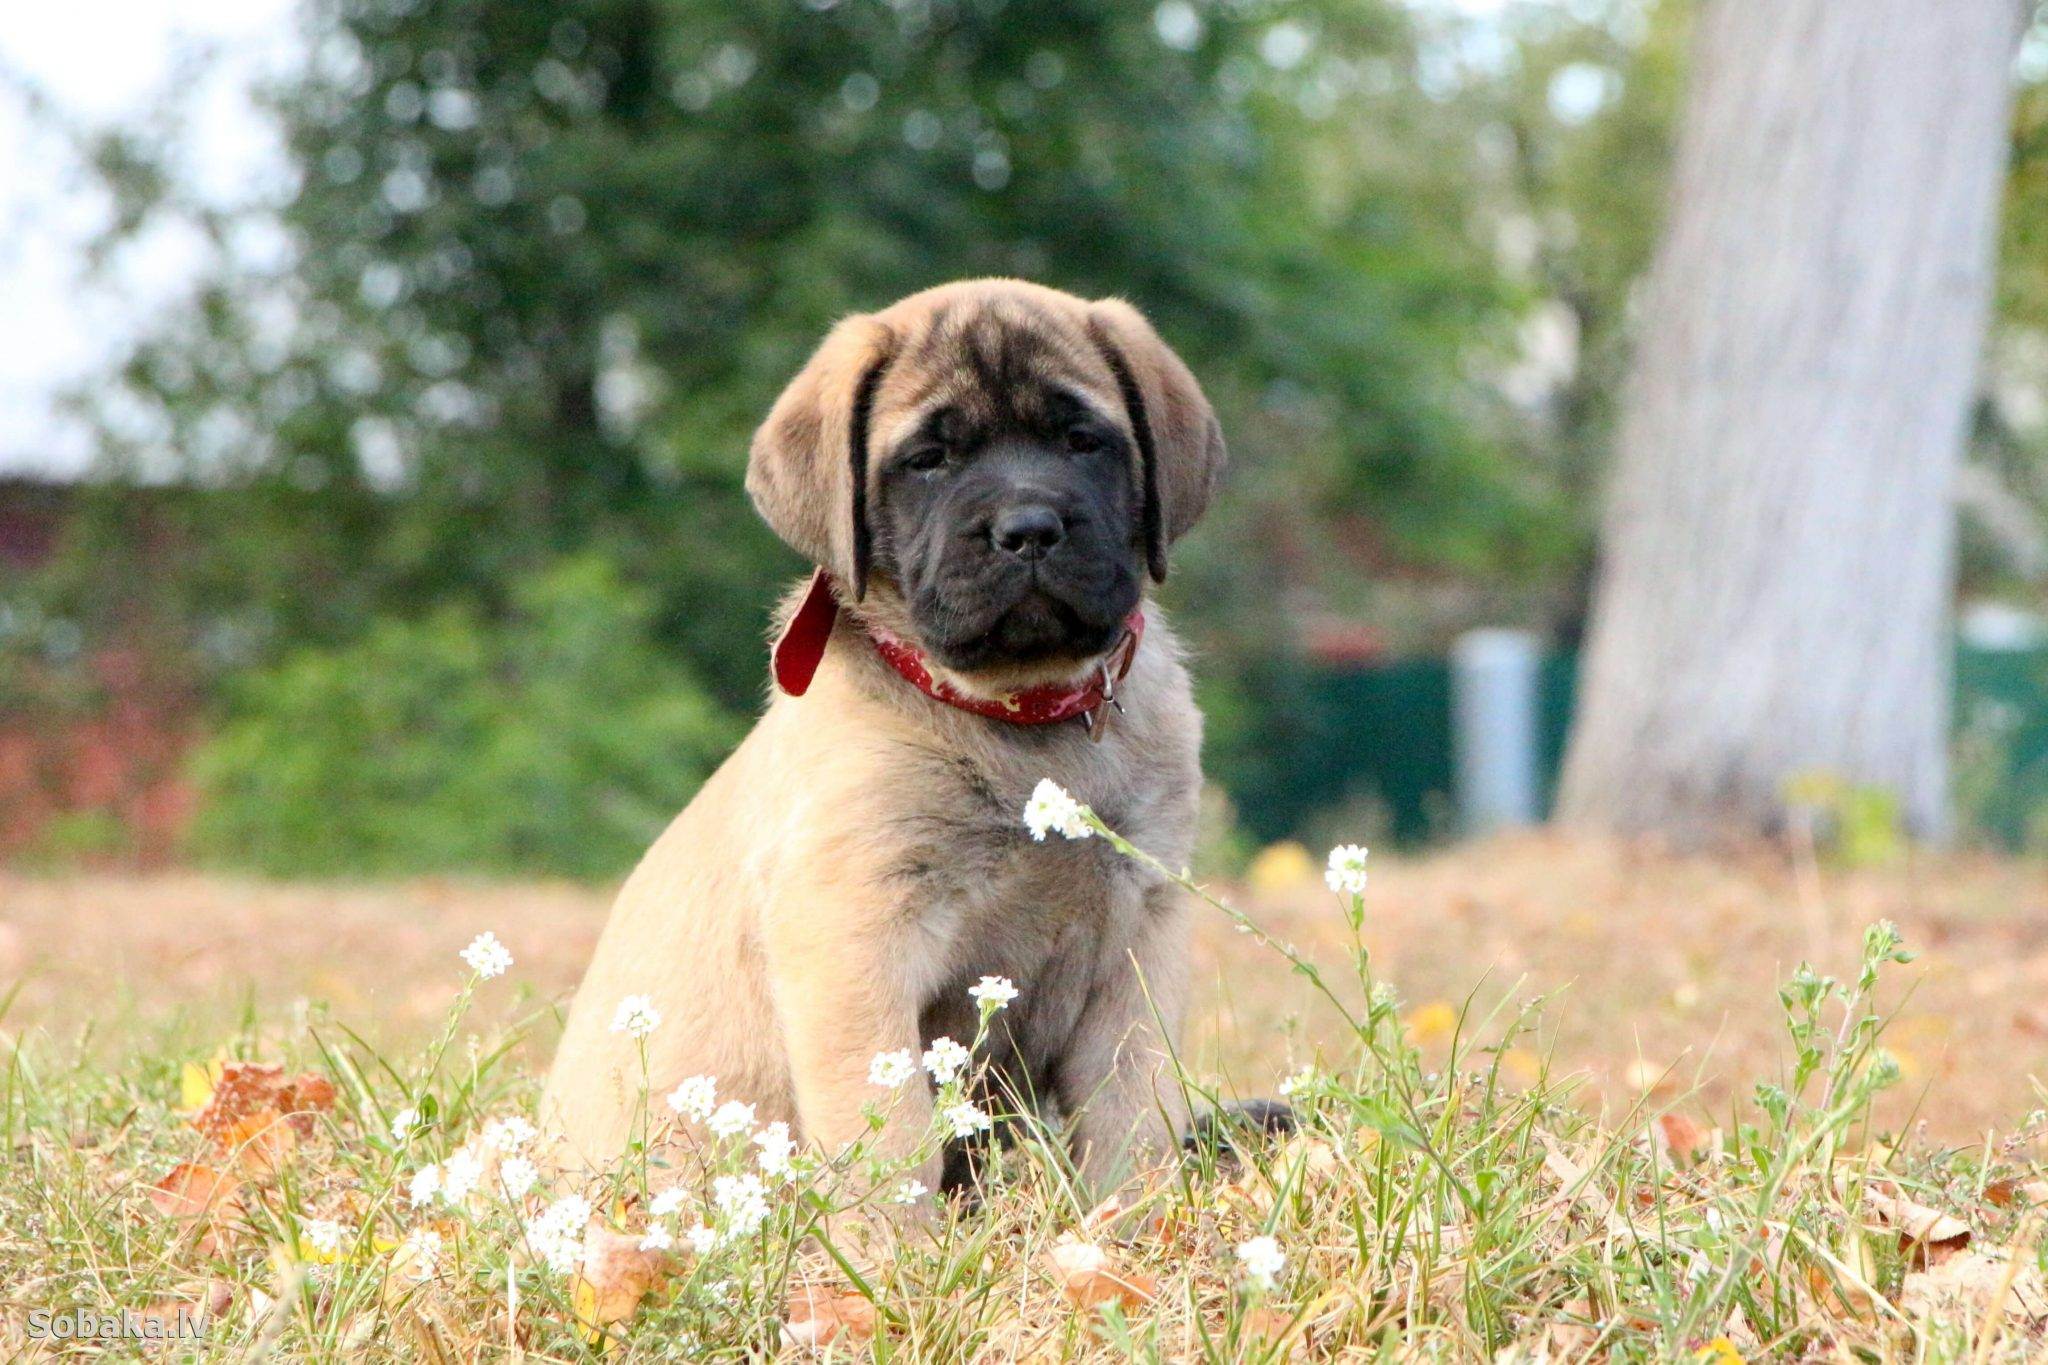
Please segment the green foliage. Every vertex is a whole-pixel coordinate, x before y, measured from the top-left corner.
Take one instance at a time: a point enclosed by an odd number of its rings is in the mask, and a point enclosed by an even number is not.
[[[89,399],[110,449],[137,467],[164,461],[237,489],[221,508],[198,504],[207,548],[173,580],[253,586],[235,602],[203,594],[271,648],[354,637],[377,615],[455,599],[500,609],[505,584],[551,554],[598,545],[665,598],[672,641],[728,705],[750,695],[763,605],[793,565],[754,520],[738,487],[745,439],[775,392],[834,318],[953,276],[1016,272],[1089,294],[1124,293],[1152,312],[1217,393],[1256,502],[1326,525],[1364,504],[1401,554],[1479,567],[1517,554],[1540,491],[1493,457],[1484,397],[1471,391],[1465,366],[1510,341],[1515,307],[1472,220],[1479,181],[1469,129],[1416,85],[1416,36],[1396,6],[1295,0],[1188,10],[1193,27],[1168,35],[1148,8],[1096,0],[1059,6],[593,0],[567,8],[324,0],[311,7],[312,62],[273,96],[298,179],[276,217],[285,234],[271,271],[241,265],[221,276]],[[125,233],[146,227],[167,190],[134,132],[101,164]]]
[[[650,644],[648,595],[626,588],[600,559],[572,559],[514,586],[512,613],[502,625],[488,625],[473,612],[451,606],[417,621],[381,621],[353,645],[303,651],[237,682],[223,729],[198,756],[195,770],[207,799],[194,838],[203,855],[289,875],[472,869],[599,877],[624,871],[681,806],[734,737],[731,724],[679,667]]]

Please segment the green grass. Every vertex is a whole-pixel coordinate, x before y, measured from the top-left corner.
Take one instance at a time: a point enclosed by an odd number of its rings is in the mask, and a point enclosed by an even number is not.
[[[194,1359],[760,1359],[848,1320],[829,1352],[891,1360],[1424,1358],[1449,1360],[2032,1359],[2045,1347],[2038,1171],[2023,1160],[2043,1121],[1965,1151],[1924,1148],[1873,1127],[1871,1099],[1896,1079],[1873,1000],[1883,970],[1907,956],[1888,925],[1869,930],[1857,976],[1839,983],[1802,968],[1764,1008],[1782,1013],[1792,1062],[1710,1131],[1648,1109],[1597,1121],[1576,1104],[1568,1076],[1510,1085],[1501,1063],[1535,1036],[1544,1002],[1461,1015],[1446,1057],[1423,1053],[1403,1029],[1397,984],[1379,980],[1359,935],[1370,899],[1336,898],[1352,933],[1351,980],[1333,983],[1241,914],[1209,901],[1316,986],[1349,1040],[1289,1084],[1302,1131],[1231,1155],[1207,1149],[1104,1202],[1075,1179],[1055,1135],[1018,1123],[1019,1142],[992,1154],[981,1203],[894,1223],[887,1217],[905,1169],[857,1150],[832,1161],[804,1155],[792,1181],[767,1180],[768,1212],[757,1228],[718,1214],[715,1180],[759,1169],[747,1133],[721,1143],[648,1097],[648,1146],[584,1189],[594,1213],[580,1251],[550,1264],[533,1220],[568,1187],[549,1181],[516,1198],[478,1136],[489,1119],[530,1113],[537,1083],[511,1055],[532,1020],[472,1035],[467,1012],[476,993],[512,989],[450,968],[450,1011],[442,1033],[411,1055],[386,1056],[316,1006],[291,1019],[246,1017],[227,1037],[171,1028],[18,1046],[0,1076],[0,1354],[60,1349],[25,1340],[31,1310],[210,1308],[205,1339],[177,1347]],[[226,1135],[200,1131],[234,1105],[181,1112],[181,1097],[219,1056],[327,1077],[335,1098],[302,1117],[303,1134],[263,1113]],[[148,1191],[183,1162],[240,1180],[234,1207],[197,1220],[165,1212]],[[412,1204],[413,1173],[465,1149],[485,1155],[479,1190],[459,1203]],[[1276,1239],[1286,1263],[1269,1286],[1248,1276],[1236,1249],[1262,1235]],[[1929,1244],[1901,1234],[1920,1207],[1961,1220]],[[731,1236],[699,1255],[686,1234],[703,1217]],[[641,1252],[639,1240],[657,1222],[676,1238],[674,1252]],[[1231,1089],[1214,1078],[1187,1078],[1199,1107]],[[435,1274],[420,1276],[419,1237],[440,1237]],[[682,1209],[655,1218],[651,1196],[680,1187]],[[401,1139],[391,1120],[409,1106],[425,1117]],[[941,1107],[975,1093],[966,1077],[943,1088]],[[1144,859],[1089,816],[1091,832]]]

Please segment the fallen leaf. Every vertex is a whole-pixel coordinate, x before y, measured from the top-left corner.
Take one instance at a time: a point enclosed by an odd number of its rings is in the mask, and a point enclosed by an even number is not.
[[[1047,1252],[1045,1260],[1049,1272],[1071,1304],[1078,1308],[1091,1308],[1114,1301],[1128,1311],[1153,1300],[1157,1293],[1157,1281],[1141,1273],[1118,1268],[1107,1250],[1093,1243],[1076,1240],[1069,1234],[1064,1236]]]
[[[1695,1352],[1694,1359],[1704,1365],[1746,1365],[1746,1359],[1728,1337],[1720,1336],[1709,1341]]]
[[[244,1062],[224,1063],[208,1099],[191,1121],[196,1130],[219,1142],[227,1132],[262,1110],[275,1109],[278,1094],[284,1083],[282,1068],[274,1065]]]
[[[1294,1312],[1270,1305],[1262,1304],[1247,1310],[1243,1320],[1244,1332],[1250,1338],[1278,1344],[1284,1343],[1296,1326],[1297,1316]]]
[[[865,1342],[874,1336],[877,1326],[875,1306],[863,1295],[808,1285],[793,1287],[786,1303],[785,1341],[795,1346],[817,1348],[841,1339],[853,1342]]]
[[[2016,1178],[2002,1178],[1987,1182],[1984,1191],[1985,1199],[1999,1208],[2048,1204],[2048,1180],[2023,1180]]]
[[[277,1110],[266,1108],[247,1115],[217,1136],[216,1142],[244,1174],[262,1178],[274,1174],[296,1147],[297,1137],[295,1129]]]
[[[1897,1232],[1900,1249],[1912,1253],[1916,1264],[1963,1249],[1971,1239],[1971,1229],[1958,1219],[1906,1198],[1889,1181],[1875,1181],[1864,1190],[1863,1205],[1873,1215],[1878,1226]]]
[[[217,1057],[204,1066],[188,1061],[181,1066],[179,1111],[188,1114],[196,1114],[205,1108],[211,1099],[222,1075],[224,1064],[222,1058]]]
[[[311,1137],[315,1129],[316,1115],[332,1109],[336,1098],[336,1089],[331,1081],[317,1073],[307,1072],[296,1076],[279,1090],[276,1107],[287,1117],[300,1137]]]
[[[669,1260],[664,1252],[640,1249],[640,1237],[599,1227],[586,1232],[584,1258],[572,1290],[572,1300],[580,1329],[588,1342],[594,1346],[605,1340],[605,1326],[630,1318],[646,1295],[669,1275]]]
[[[1601,1216],[1609,1232],[1619,1237],[1634,1238],[1634,1228],[1594,1186],[1588,1172],[1564,1155],[1563,1151],[1547,1133],[1538,1133],[1546,1151],[1544,1169],[1558,1182],[1569,1199],[1584,1210]]]
[[[1120,1197],[1113,1195],[1102,1200],[1087,1212],[1080,1221],[1080,1228],[1085,1231],[1094,1231],[1113,1223],[1126,1211],[1127,1206]]]
[[[1457,1009],[1446,1001],[1437,1000],[1420,1006],[1410,1013],[1406,1021],[1407,1030],[1416,1045],[1426,1045],[1449,1038],[1460,1024]]]
[[[179,1221],[191,1221],[239,1212],[241,1181],[236,1177],[207,1166],[193,1163],[180,1163],[147,1192],[151,1202],[161,1214]]]
[[[2027,1256],[2016,1266],[2007,1250],[2001,1248],[1962,1250],[1927,1269],[1907,1273],[1900,1287],[1900,1306],[1914,1318],[1954,1318],[1964,1316],[1973,1323],[2002,1298],[2002,1308],[2006,1318],[2028,1324],[2048,1323],[2048,1289],[2039,1270]]]
[[[1668,1153],[1673,1164],[1682,1168],[1689,1167],[1707,1152],[1711,1138],[1710,1133],[1687,1116],[1674,1112],[1658,1115],[1652,1127]]]
[[[1271,844],[1254,856],[1246,870],[1246,881],[1252,890],[1263,895],[1285,893],[1314,883],[1319,868],[1314,857],[1304,845],[1292,840]]]
[[[146,1192],[156,1211],[180,1225],[180,1237],[192,1237],[195,1250],[202,1256],[212,1256],[219,1248],[221,1225],[241,1214],[241,1181],[235,1176],[204,1165],[182,1162]]]

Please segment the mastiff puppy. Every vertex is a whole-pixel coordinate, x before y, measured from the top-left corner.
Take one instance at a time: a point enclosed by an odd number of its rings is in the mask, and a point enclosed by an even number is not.
[[[976,1013],[967,991],[983,974],[1011,977],[1020,992],[990,1029],[992,1073],[1064,1130],[1083,1176],[1105,1185],[1174,1148],[1189,1118],[1169,1057],[1186,995],[1188,911],[1173,888],[1098,840],[1034,842],[1020,816],[1036,784],[1048,776],[1169,867],[1187,863],[1196,823],[1201,725],[1177,642],[1144,591],[1210,500],[1226,456],[1217,420],[1191,373],[1134,308],[1006,279],[944,285],[838,325],[782,395],[753,439],[746,487],[762,517],[820,571],[784,608],[772,699],[757,726],[654,845],[622,889],[571,1011],[542,1104],[542,1117],[579,1163],[607,1163],[627,1145],[643,1078],[636,1040],[610,1027],[622,996],[649,995],[663,1020],[645,1043],[650,1106],[681,1080],[700,1073],[829,1154],[868,1133],[863,1107],[884,1097],[867,1078],[875,1054],[973,1037]],[[923,1078],[896,1104],[879,1144],[907,1154],[932,1114]],[[921,1173],[928,1188],[959,1181],[965,1163],[933,1159]]]

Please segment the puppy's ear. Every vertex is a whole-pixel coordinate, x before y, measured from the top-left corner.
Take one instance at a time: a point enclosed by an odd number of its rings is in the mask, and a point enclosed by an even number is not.
[[[1166,579],[1168,547],[1194,525],[1207,508],[1227,458],[1220,425],[1192,373],[1135,308],[1119,299],[1106,299],[1089,305],[1089,334],[1115,374],[1139,449],[1147,568],[1156,582]]]
[[[745,488],[759,513],[784,541],[850,586],[857,600],[865,595],[870,559],[870,540],[866,505],[868,421],[874,395],[892,356],[893,337],[886,325],[860,315],[840,322],[785,389],[752,439]]]

